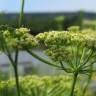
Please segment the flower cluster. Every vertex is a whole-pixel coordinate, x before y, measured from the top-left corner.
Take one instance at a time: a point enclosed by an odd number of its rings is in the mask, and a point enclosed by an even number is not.
[[[40,34],[36,36],[36,38],[40,44],[40,45],[44,45],[44,42],[46,41],[44,41],[49,33],[47,32],[43,32],[45,33],[38,33]]]
[[[65,61],[67,62],[71,60],[74,55],[76,56],[77,53],[76,52],[78,45],[79,47],[78,57],[79,56],[81,56],[81,52],[84,47],[85,47],[92,50],[96,49],[96,32],[91,30],[90,31],[86,30],[84,30],[80,31],[79,28],[80,27],[73,27],[68,29],[70,30],[68,31],[56,31],[41,33],[36,36],[36,40],[37,39],[39,43],[41,43],[45,46],[46,46],[47,49],[45,50],[46,54],[52,58],[53,60],[58,61]],[[72,50],[73,50],[75,54],[72,54]]]
[[[82,32],[84,36],[85,40],[86,43],[87,41],[86,45],[87,47],[93,50],[96,50],[96,32],[92,30],[83,30]]]
[[[3,30],[2,33],[3,31],[3,36],[6,43],[8,47],[8,48],[17,49],[15,48],[21,49],[28,48],[32,48],[36,46],[37,46],[37,42],[33,35],[32,36],[29,32],[31,31],[30,30],[26,28],[18,28],[20,29],[16,29],[11,31],[7,30]]]

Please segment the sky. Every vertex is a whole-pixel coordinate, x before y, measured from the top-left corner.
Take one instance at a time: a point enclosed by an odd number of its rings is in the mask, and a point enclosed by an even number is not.
[[[96,0],[25,0],[25,12],[61,12],[72,11],[76,11],[83,10],[89,12],[96,12]],[[3,11],[7,13],[12,12],[18,12],[20,11],[21,1],[22,0],[0,0],[0,11]]]

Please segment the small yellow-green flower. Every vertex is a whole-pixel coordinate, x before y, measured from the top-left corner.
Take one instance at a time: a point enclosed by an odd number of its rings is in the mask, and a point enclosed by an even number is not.
[[[37,46],[38,43],[34,36],[29,33],[30,31],[30,29],[26,28],[20,28],[16,29],[12,31],[7,30],[3,30],[3,36],[6,43],[9,49],[10,48],[13,50],[17,48],[22,49],[28,48],[32,48],[36,46]]]
[[[80,27],[75,26],[73,27],[71,27],[67,30],[69,31],[51,31],[46,33],[46,32],[38,34],[36,37],[36,38],[40,44],[46,47],[47,49],[46,48],[45,53],[53,59],[53,60],[58,61],[64,61],[68,62],[72,60],[72,58],[76,57],[76,53],[79,57],[80,59],[81,57],[79,56],[81,56],[83,48],[87,47],[86,48],[93,51],[96,50],[96,32],[92,30],[84,30],[80,31],[79,28]],[[77,54],[78,46],[79,47],[79,51]],[[73,50],[73,54],[72,52]]]

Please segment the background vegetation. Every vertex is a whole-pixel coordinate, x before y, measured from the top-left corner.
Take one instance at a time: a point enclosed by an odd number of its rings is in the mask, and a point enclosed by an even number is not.
[[[22,77],[20,77],[20,86],[21,96],[69,96],[70,92],[71,82],[72,84],[72,78],[68,76],[64,76],[62,75],[60,76],[52,76],[54,77],[48,76],[42,77],[32,76],[28,76],[24,78]],[[16,93],[15,83],[14,79],[11,79],[6,82],[4,81],[0,83],[0,96],[17,96]],[[77,91],[79,87],[78,84],[76,90],[75,88],[75,93],[79,95],[78,96],[80,95],[80,89],[79,92]]]
[[[27,13],[24,15],[23,26],[25,26],[31,29],[32,32],[35,36],[38,33],[51,30],[67,30],[68,27],[76,25],[76,26],[80,26],[81,30],[83,28],[87,28],[91,27],[90,28],[94,29],[95,25],[96,24],[91,23],[93,22],[94,19],[95,21],[95,14],[89,13],[85,13],[82,11],[75,13],[32,13],[34,14]],[[19,14],[18,13],[10,14],[1,13],[0,16],[0,25],[9,25],[13,27],[17,27],[16,28],[18,27],[18,22],[17,22],[19,18]],[[90,19],[90,22],[86,23],[86,21],[89,21]]]

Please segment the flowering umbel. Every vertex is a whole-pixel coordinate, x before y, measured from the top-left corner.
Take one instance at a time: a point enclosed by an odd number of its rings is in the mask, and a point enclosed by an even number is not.
[[[82,59],[81,61],[82,58],[84,61],[84,57],[82,57],[83,52],[85,55],[86,53],[86,58],[89,55],[90,51],[94,51],[94,55],[95,54],[96,46],[96,32],[91,30],[84,30],[80,31],[79,28],[80,27],[72,27],[71,29],[70,27],[68,31],[52,31],[38,34],[36,37],[36,38],[40,44],[46,46],[47,49],[45,49],[45,53],[53,59],[53,60],[59,62],[57,61],[61,62],[59,61],[65,62],[69,64],[70,60],[71,62],[72,63],[76,65],[76,63],[81,63]],[[88,51],[84,52],[85,48]]]
[[[20,29],[15,29],[11,31],[7,30],[4,30],[2,31],[4,39],[8,47],[9,48],[14,49],[18,48],[19,49],[29,48],[33,48],[33,47],[37,46],[37,42],[33,35],[32,36],[29,32],[31,31],[27,28],[18,28]]]

